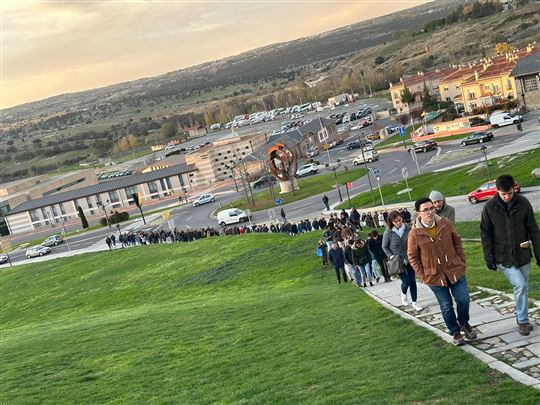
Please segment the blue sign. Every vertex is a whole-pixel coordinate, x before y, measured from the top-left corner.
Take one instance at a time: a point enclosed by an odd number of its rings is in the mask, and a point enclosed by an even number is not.
[[[276,198],[275,200],[275,204],[278,206],[282,204],[282,202],[283,202],[281,198]]]
[[[405,127],[400,127],[399,129],[400,137],[404,137],[405,135]]]

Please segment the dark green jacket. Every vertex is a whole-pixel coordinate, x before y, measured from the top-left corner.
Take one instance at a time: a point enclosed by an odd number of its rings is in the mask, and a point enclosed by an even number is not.
[[[482,213],[480,226],[483,251],[486,264],[501,264],[507,267],[527,265],[531,260],[531,249],[533,247],[537,262],[540,262],[540,233],[531,204],[525,197],[515,194],[509,207],[496,195],[487,202]],[[520,247],[521,242],[532,241],[532,246],[527,248]]]
[[[364,246],[361,248],[353,248],[352,251],[353,264],[356,265],[365,265],[371,262],[371,256],[370,256],[367,243],[364,243]]]

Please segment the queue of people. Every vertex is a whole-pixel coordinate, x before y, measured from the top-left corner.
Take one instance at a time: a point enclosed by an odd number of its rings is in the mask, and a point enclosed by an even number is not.
[[[120,235],[118,241],[124,246],[158,243],[187,242],[220,235],[240,235],[248,233],[281,233],[293,236],[306,232],[321,232],[321,238],[317,241],[316,252],[325,267],[333,265],[338,284],[350,282],[364,288],[371,287],[380,282],[390,282],[392,276],[399,277],[402,306],[411,305],[413,310],[420,311],[424,308],[418,303],[417,278],[431,289],[439,304],[444,321],[456,345],[463,345],[466,340],[476,340],[476,334],[470,325],[469,307],[470,303],[466,273],[466,259],[460,237],[453,224],[455,220],[455,209],[446,203],[444,196],[434,189],[429,196],[416,200],[414,216],[405,208],[398,210],[360,213],[354,208],[314,219],[288,222],[283,208],[280,215],[284,221],[270,224],[234,226],[225,228],[220,231],[211,227],[200,229],[127,232]],[[502,175],[496,179],[497,194],[484,206],[481,218],[481,238],[485,261],[489,270],[502,271],[512,286],[514,293],[518,331],[522,335],[529,335],[533,328],[528,319],[528,279],[533,253],[540,267],[540,233],[531,204],[525,197],[514,192],[514,179],[509,175]],[[117,243],[112,234],[105,239],[110,250]],[[364,237],[364,227],[374,228]],[[383,227],[382,236],[377,228]]]

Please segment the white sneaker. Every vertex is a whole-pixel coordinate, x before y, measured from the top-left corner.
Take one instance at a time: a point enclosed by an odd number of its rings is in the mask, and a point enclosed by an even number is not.
[[[401,298],[403,307],[404,306],[408,306],[409,304],[408,297],[407,299],[407,294],[405,294],[401,293]]]
[[[412,304],[412,308],[416,311],[420,311],[424,308],[421,305],[416,302],[413,302]]]

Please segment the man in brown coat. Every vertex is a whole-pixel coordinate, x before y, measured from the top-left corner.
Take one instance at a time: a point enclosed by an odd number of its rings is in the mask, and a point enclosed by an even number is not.
[[[437,299],[446,325],[453,338],[454,345],[461,345],[465,343],[461,334],[462,331],[468,340],[476,340],[476,335],[469,324],[469,305],[470,299],[465,275],[466,263],[460,237],[448,219],[435,214],[435,208],[430,198],[423,198],[415,202],[415,208],[418,214],[414,228],[410,231],[408,241],[408,259],[420,280],[431,288]],[[454,310],[452,296],[456,300],[457,316]]]

